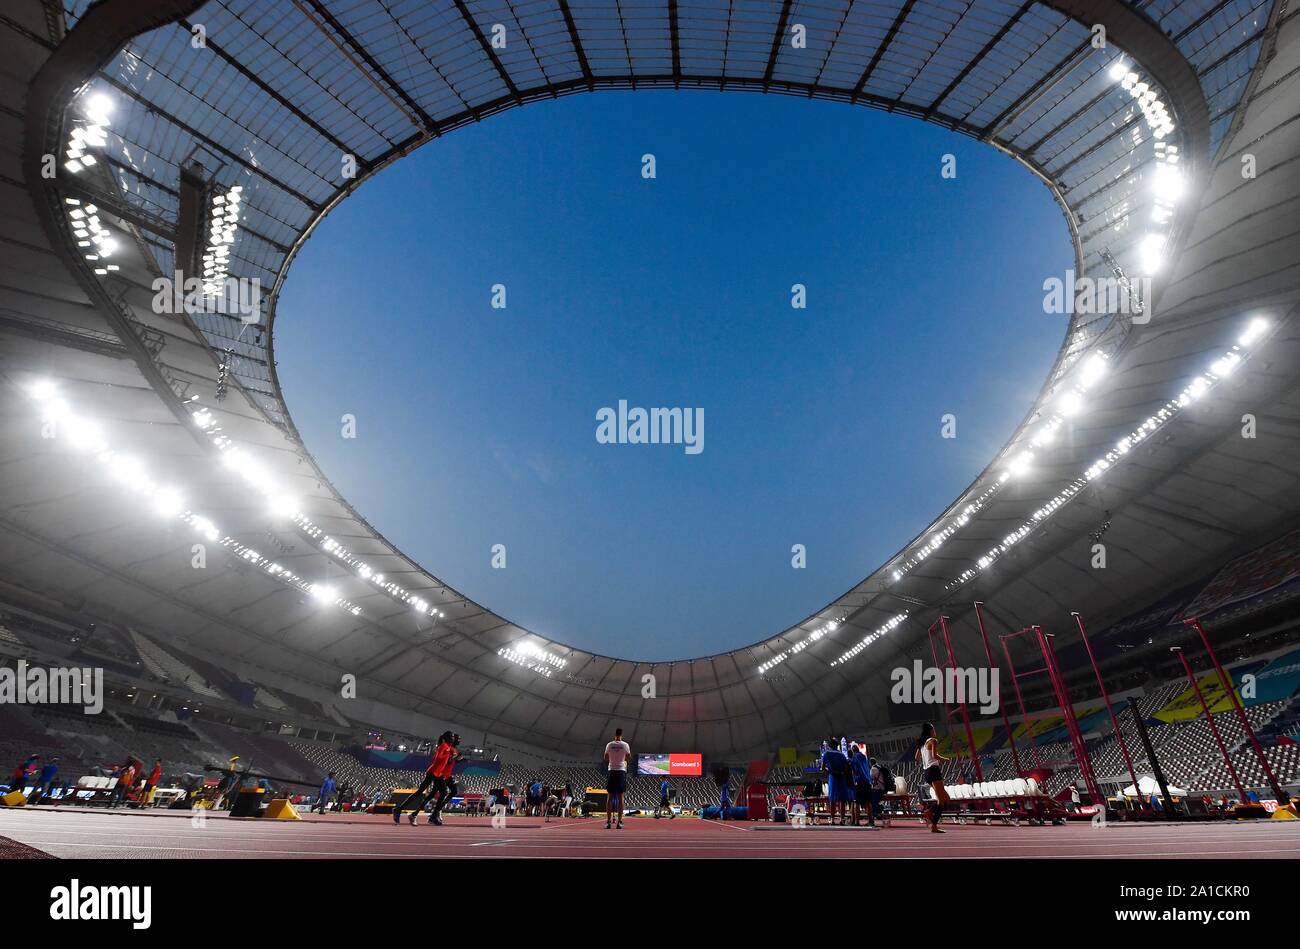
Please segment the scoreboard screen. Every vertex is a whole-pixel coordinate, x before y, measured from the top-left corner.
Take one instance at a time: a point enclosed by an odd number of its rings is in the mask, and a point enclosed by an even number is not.
[[[659,776],[699,776],[703,774],[702,756],[698,754],[674,754],[643,754],[637,756],[637,771],[638,775]]]

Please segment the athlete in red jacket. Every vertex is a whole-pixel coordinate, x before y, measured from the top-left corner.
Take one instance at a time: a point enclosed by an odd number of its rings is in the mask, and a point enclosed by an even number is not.
[[[453,777],[455,765],[460,757],[458,749],[460,738],[458,734],[452,733],[449,738],[448,752],[438,776],[439,780],[438,791],[429,821],[431,825],[442,826],[441,811],[447,802],[456,793],[456,786]]]
[[[438,793],[442,786],[442,771],[447,768],[447,761],[454,751],[454,747],[451,743],[453,732],[447,731],[440,736],[432,760],[418,789],[409,794],[403,801],[394,808],[393,815],[394,822],[400,824],[401,812],[410,806],[411,810],[409,821],[411,825],[415,825],[418,816],[426,802],[426,792]]]

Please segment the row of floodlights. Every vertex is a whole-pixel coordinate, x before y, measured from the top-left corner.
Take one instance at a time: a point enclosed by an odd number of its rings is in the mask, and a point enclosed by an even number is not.
[[[176,486],[157,482],[139,457],[113,448],[99,425],[75,412],[59,394],[53,382],[40,380],[28,387],[28,392],[40,407],[44,424],[51,427],[59,439],[78,451],[91,455],[112,480],[143,499],[157,516],[164,519],[179,519],[206,540],[229,549],[243,561],[254,566],[267,575],[312,597],[320,602],[336,606],[355,616],[361,613],[360,607],[341,597],[332,586],[308,581],[232,537],[223,534],[212,519],[188,506],[184,494]]]

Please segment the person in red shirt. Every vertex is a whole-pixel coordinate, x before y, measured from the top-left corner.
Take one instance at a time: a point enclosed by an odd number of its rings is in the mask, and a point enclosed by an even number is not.
[[[451,740],[453,733],[448,731],[441,735],[426,774],[418,789],[410,794],[393,809],[393,821],[399,825],[402,811],[410,807],[409,823],[415,825],[418,815],[426,803],[426,793],[432,792],[430,797],[441,790],[442,772],[446,767],[447,760],[454,750]]]
[[[146,796],[144,802],[147,805],[152,805],[157,786],[160,781],[162,773],[162,761],[159,757],[155,762],[146,782]]]
[[[456,792],[456,785],[453,779],[455,764],[460,758],[458,750],[460,735],[452,733],[449,738],[449,752],[438,775],[440,784],[429,821],[430,825],[442,826],[443,822],[440,816],[442,809],[447,802]]]

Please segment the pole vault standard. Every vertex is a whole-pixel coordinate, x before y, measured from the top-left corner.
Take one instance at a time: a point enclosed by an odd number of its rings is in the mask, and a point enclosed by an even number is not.
[[[1125,738],[1122,731],[1088,637],[1081,614],[1077,612],[1072,612],[1092,666],[1118,743],[1135,788],[1139,790],[1137,796],[1140,810],[1146,810],[1147,805],[1142,800],[1138,783],[1138,776]]]
[[[957,664],[947,625],[947,616],[941,615],[937,621],[929,627],[928,633],[936,665],[941,671],[947,667],[954,671],[954,683],[960,674],[957,669]],[[958,698],[957,703],[962,716],[970,756],[976,781],[983,781],[982,769],[977,754],[967,706],[964,698]],[[942,666],[939,662],[934,635],[935,626],[940,627],[948,656],[948,666]],[[945,693],[944,708],[949,720],[949,734],[951,737],[951,713]]]
[[[1171,647],[1171,651],[1177,654],[1181,661],[1188,679],[1203,710],[1205,719],[1216,742],[1239,794],[1241,804],[1246,804],[1246,794],[1241,781],[1215,723],[1208,705],[1205,700],[1189,662],[1183,652],[1182,647]]]
[[[1073,704],[1055,654],[1052,634],[1045,634],[1040,626],[1033,627],[1043,653],[1048,671],[1054,686],[1070,738],[1074,748],[1079,769],[1091,796],[1092,803],[1105,808],[1106,802],[1092,768],[1091,759],[1073,709]]]
[[[997,697],[1000,714],[1008,737],[1016,772],[1018,778],[1022,776],[1022,769],[1018,751],[1002,698],[1000,677],[999,675]],[[974,601],[974,607],[979,630],[983,644],[989,669],[993,671],[997,669],[992,653],[982,614],[982,602]]]
[[[1192,626],[1196,629],[1211,661],[1218,674],[1221,685],[1230,698],[1240,723],[1249,739],[1278,803],[1285,806],[1290,796],[1284,792],[1245,713],[1235,688],[1229,675],[1221,664],[1205,630],[1197,617],[1183,620],[1185,624]]]
[[[1053,649],[1050,634],[1046,634],[1037,625],[1000,637],[1009,665],[1011,660],[1006,640],[1032,634],[1039,647],[1044,663],[1043,667],[1016,674],[1012,665],[1018,698],[1020,694],[1018,679],[1045,673],[1051,682],[1075,756],[1077,765],[1093,803],[1105,807],[1105,801],[1092,769],[1090,757],[1073,711],[1072,702]],[[1041,767],[1036,740],[1033,745],[1036,763]],[[1024,714],[1023,698],[1020,698],[1021,709]]]
[[[1041,768],[1042,764],[1032,726],[1029,721],[1027,712],[1019,682],[1022,675],[1017,672],[1007,644],[1007,640],[1029,633],[1029,629],[1022,629],[1016,632],[999,636],[1004,655],[1011,675],[1011,679],[1021,715],[1030,743],[1033,760],[1036,768]],[[1027,676],[1044,671],[1040,669],[1022,674]],[[1014,750],[1014,737],[1012,742]]]

